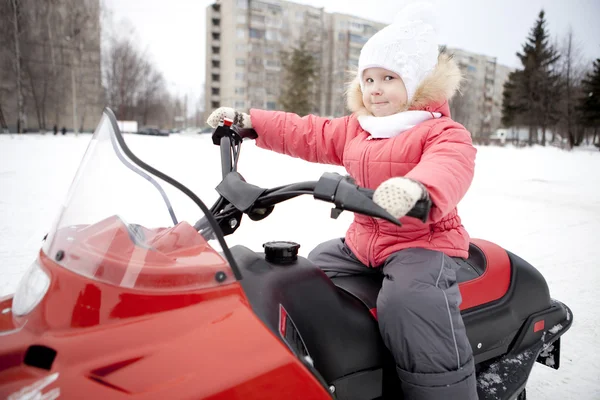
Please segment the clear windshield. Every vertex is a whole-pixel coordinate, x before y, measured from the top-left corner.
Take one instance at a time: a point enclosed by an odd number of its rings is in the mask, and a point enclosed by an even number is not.
[[[120,133],[116,132],[116,122],[112,113],[106,110],[94,134],[70,189],[67,198],[43,248],[44,253],[67,269],[95,280],[115,285],[137,289],[166,291],[194,289],[226,284],[234,281],[233,273],[217,239],[206,240],[190,225],[204,216],[199,206],[182,191],[137,165],[119,144]]]

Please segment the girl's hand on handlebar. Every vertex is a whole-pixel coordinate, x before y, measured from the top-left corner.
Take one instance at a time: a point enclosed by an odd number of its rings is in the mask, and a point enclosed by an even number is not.
[[[207,120],[207,122],[211,127],[216,128],[223,119],[226,118],[233,120],[233,124],[239,128],[244,129],[252,129],[252,124],[251,119],[249,115],[245,113],[239,112],[232,108],[228,107],[220,107],[211,113]]]

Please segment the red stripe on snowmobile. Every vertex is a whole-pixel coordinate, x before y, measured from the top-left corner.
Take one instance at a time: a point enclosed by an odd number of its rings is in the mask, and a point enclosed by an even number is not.
[[[377,320],[378,320],[377,312],[377,308],[372,308],[369,310],[372,315],[376,321]]]
[[[478,278],[459,284],[460,291],[462,296],[462,302],[460,306],[461,311],[497,300],[504,296],[507,292],[510,284],[511,269],[510,262],[507,252],[501,247],[491,242],[480,239],[471,239],[471,243],[475,245],[484,253],[486,260],[486,268],[483,274]]]
[[[285,338],[286,333],[287,319],[287,312],[284,307],[280,304],[279,307],[279,331],[281,335],[282,338]]]

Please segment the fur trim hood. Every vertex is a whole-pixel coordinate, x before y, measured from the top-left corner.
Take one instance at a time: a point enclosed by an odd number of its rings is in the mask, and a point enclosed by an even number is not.
[[[419,85],[416,90],[412,100],[408,106],[408,109],[415,110],[422,110],[431,105],[443,103],[450,100],[459,89],[463,76],[452,56],[442,52],[438,57],[438,61],[435,68]],[[347,100],[347,106],[350,111],[358,116],[365,115],[371,115],[367,110],[362,99],[362,91],[360,87],[360,79],[356,75],[351,83],[350,83],[346,92]]]

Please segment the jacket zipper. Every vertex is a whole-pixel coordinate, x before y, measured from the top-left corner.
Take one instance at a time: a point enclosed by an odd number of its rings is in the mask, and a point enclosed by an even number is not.
[[[362,166],[362,182],[362,186],[367,187],[366,178],[366,156],[369,149],[366,145],[365,148],[362,154],[362,158],[361,162]]]
[[[375,230],[375,231],[371,240],[368,251],[368,258],[369,266],[373,267],[377,267],[374,264],[375,260],[374,249],[374,244],[376,240],[379,235],[379,225],[377,221],[373,218],[372,220],[374,224]]]
[[[373,266],[374,259],[373,250],[373,246],[378,230],[378,226],[374,218],[369,218],[375,229],[375,233],[371,237],[368,244],[367,249],[367,260],[368,266]],[[362,158],[361,162],[362,166],[362,181],[361,183],[363,187],[367,187],[366,176],[366,164],[367,154],[369,150],[369,146],[365,146],[365,148],[362,154]]]

